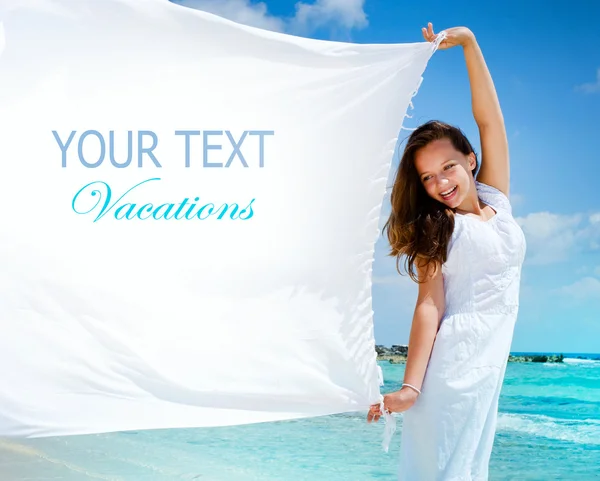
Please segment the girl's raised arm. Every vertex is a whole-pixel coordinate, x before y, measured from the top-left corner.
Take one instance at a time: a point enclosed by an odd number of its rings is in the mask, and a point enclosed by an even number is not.
[[[438,49],[445,49],[459,45],[463,48],[471,90],[472,109],[474,117],[479,129],[481,145],[481,166],[477,178],[481,182],[492,186],[509,196],[510,170],[508,144],[503,115],[492,78],[474,34],[467,27],[456,27],[445,30],[446,37],[439,45]],[[433,31],[432,23],[428,23],[428,29],[422,29],[425,40],[434,41],[437,36]]]

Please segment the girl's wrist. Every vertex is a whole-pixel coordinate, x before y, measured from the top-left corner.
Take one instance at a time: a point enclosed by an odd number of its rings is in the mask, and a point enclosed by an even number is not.
[[[468,35],[462,40],[461,45],[464,48],[468,48],[476,44],[476,39],[474,34],[470,31]]]
[[[402,399],[403,399],[411,405],[411,406],[416,402],[420,395],[415,391],[407,387],[402,387],[400,391],[402,394]]]

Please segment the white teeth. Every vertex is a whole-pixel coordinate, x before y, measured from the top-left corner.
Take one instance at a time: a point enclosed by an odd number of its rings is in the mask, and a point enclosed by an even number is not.
[[[444,196],[445,196],[453,192],[456,187],[453,187],[453,188],[445,192],[442,192],[441,195]]]

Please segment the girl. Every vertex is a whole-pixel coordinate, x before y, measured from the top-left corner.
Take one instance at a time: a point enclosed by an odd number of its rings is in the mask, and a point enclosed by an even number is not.
[[[509,198],[509,154],[503,117],[492,80],[474,34],[466,27],[446,29],[446,38],[438,45],[441,50],[461,45],[464,52],[471,89],[473,114],[479,129],[482,149],[481,167],[475,180],[478,161],[470,143],[459,129],[436,120],[422,125],[411,134],[402,157],[391,195],[392,211],[384,229],[397,262],[403,255],[408,273],[419,286],[410,335],[404,381],[400,390],[383,396],[386,412],[404,412],[401,438],[399,479],[410,481],[479,481],[488,479],[488,466],[495,434],[498,403],[518,310],[521,267],[525,253],[525,240],[522,230],[513,218]],[[381,415],[379,404],[370,407],[367,421],[378,420]],[[430,22],[422,32],[426,40],[433,42],[437,37]]]

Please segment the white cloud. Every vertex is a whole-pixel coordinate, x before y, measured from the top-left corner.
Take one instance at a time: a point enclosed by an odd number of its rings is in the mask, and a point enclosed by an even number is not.
[[[368,23],[366,15],[363,9],[364,0],[317,0],[311,4],[303,2],[296,3],[296,14],[290,22],[291,31],[302,33],[321,27],[333,24],[337,25],[348,31],[355,28],[362,28],[366,27]]]
[[[596,80],[595,82],[585,83],[576,87],[576,91],[581,91],[585,93],[591,93],[600,92],[600,68],[598,68],[596,74]]]
[[[594,270],[594,274],[598,276],[600,276],[600,266],[597,266]]]
[[[338,31],[348,32],[352,29],[365,27],[368,23],[363,7],[365,0],[317,0],[313,3],[297,2],[294,17],[284,18],[271,15],[265,2],[253,2],[249,0],[170,0],[175,3],[215,14],[236,22],[269,30],[300,34],[308,34],[317,29],[325,27]]]
[[[170,0],[176,3],[188,7],[208,12],[245,25],[251,26],[274,31],[285,31],[285,22],[281,19],[269,14],[267,6],[264,2],[253,3],[249,0]]]
[[[567,260],[574,254],[600,248],[600,222],[596,222],[598,214],[586,216],[582,214],[566,215],[555,214],[547,212],[539,212],[530,214],[516,219],[524,231],[527,241],[527,262],[533,264],[549,264]]]
[[[582,237],[589,242],[589,248],[595,250],[600,249],[600,212],[589,215],[588,219],[589,223],[588,227],[585,230]]]
[[[577,237],[576,233],[581,220],[581,215],[570,216],[560,215],[545,212],[530,214],[524,217],[520,217],[516,219],[522,228],[525,234],[527,242],[527,261],[534,264],[547,264],[566,260],[576,242]]]
[[[510,204],[511,202],[512,207],[515,207],[523,204],[524,200],[524,196],[521,194],[513,194],[512,191],[509,195],[510,199]]]
[[[589,271],[589,266],[580,266],[575,270],[575,274],[579,275],[583,275],[588,273]]]
[[[585,300],[589,299],[594,300],[600,300],[600,280],[593,277],[585,277],[570,285],[561,287],[561,288],[555,290],[556,293],[570,298],[574,300]]]

